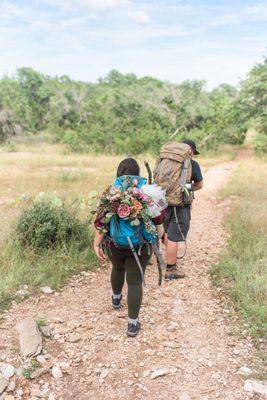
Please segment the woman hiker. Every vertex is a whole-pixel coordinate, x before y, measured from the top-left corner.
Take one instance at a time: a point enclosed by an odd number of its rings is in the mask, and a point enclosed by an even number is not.
[[[122,292],[126,276],[126,280],[128,287],[127,301],[128,307],[128,322],[127,335],[133,337],[137,335],[141,327],[141,325],[138,319],[142,301],[143,291],[142,283],[144,274],[152,253],[152,245],[147,241],[143,242],[135,248],[130,249],[131,245],[123,247],[119,246],[111,237],[114,232],[110,221],[108,224],[103,213],[98,211],[95,221],[95,228],[94,251],[101,262],[104,262],[105,258],[103,247],[106,249],[106,253],[112,264],[111,278],[112,296],[112,305],[115,310],[121,308]],[[127,178],[134,182],[136,189],[146,183],[146,180],[140,176],[140,169],[136,160],[131,158],[125,158],[119,165],[117,171],[117,180],[114,182],[120,184]],[[164,210],[158,217],[154,218],[152,224],[155,230],[154,224],[160,227],[163,222],[164,214]],[[131,189],[135,193],[140,194],[139,190]],[[163,231],[163,229],[157,229],[158,232]],[[103,229],[105,229],[106,233],[102,233]],[[112,200],[117,198],[113,196]]]

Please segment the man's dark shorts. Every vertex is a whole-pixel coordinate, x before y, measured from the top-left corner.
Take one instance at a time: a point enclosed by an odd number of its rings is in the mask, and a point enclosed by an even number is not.
[[[174,242],[178,242],[185,241],[190,227],[191,211],[190,206],[179,207],[175,207],[178,220],[179,226],[177,224],[174,211],[174,207],[169,206],[167,209],[167,214],[164,221],[164,228],[169,240]]]

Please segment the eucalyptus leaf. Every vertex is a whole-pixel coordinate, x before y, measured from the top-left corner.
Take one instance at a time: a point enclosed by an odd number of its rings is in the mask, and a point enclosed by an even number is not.
[[[139,226],[140,224],[140,220],[136,218],[136,220],[135,218],[132,222],[131,220],[131,226]]]

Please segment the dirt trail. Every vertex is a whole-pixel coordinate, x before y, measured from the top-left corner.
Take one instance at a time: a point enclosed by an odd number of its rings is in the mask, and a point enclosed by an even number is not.
[[[259,399],[261,397],[243,392],[244,380],[238,373],[238,368],[250,364],[254,351],[253,344],[249,338],[242,340],[231,335],[231,321],[228,317],[229,309],[219,301],[218,291],[212,287],[207,271],[225,244],[225,235],[222,225],[223,212],[225,204],[218,205],[215,200],[216,191],[228,178],[236,163],[232,162],[210,168],[205,175],[205,185],[203,190],[197,194],[193,209],[188,252],[181,264],[185,269],[187,277],[177,282],[165,283],[159,288],[157,284],[157,269],[151,265],[147,274],[147,286],[140,318],[143,328],[138,338],[128,339],[125,334],[127,320],[125,307],[117,312],[111,311],[110,298],[109,269],[96,272],[89,272],[73,278],[62,291],[54,294],[31,298],[20,304],[13,307],[4,317],[1,327],[0,347],[1,353],[8,355],[8,361],[20,360],[17,352],[10,356],[12,349],[18,346],[15,325],[19,319],[28,316],[48,320],[54,334],[54,339],[46,341],[44,345],[51,363],[67,362],[63,379],[56,381],[49,373],[36,380],[39,386],[49,381],[49,389],[54,394],[55,399],[72,400],[132,399],[229,400]],[[165,369],[166,375],[152,380],[150,372]],[[23,399],[28,399],[29,388],[34,384],[27,381],[24,385]],[[69,341],[73,332],[78,334],[76,342]]]

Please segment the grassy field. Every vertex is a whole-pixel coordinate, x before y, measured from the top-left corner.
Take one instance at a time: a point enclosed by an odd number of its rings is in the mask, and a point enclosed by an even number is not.
[[[41,192],[56,192],[68,205],[83,197],[87,197],[89,192],[93,190],[100,192],[113,181],[118,163],[125,157],[106,154],[100,155],[66,154],[64,146],[41,144],[29,145],[18,144],[0,148],[0,217],[2,222],[0,228],[0,308],[7,306],[14,297],[14,292],[22,285],[28,284],[30,291],[35,291],[38,287],[48,285],[54,288],[60,287],[70,275],[92,267],[97,264],[89,244],[81,253],[74,245],[67,251],[50,251],[39,256],[30,251],[22,251],[20,247],[15,244],[14,226],[17,219],[25,206],[25,200],[30,196],[34,196]],[[198,159],[204,169],[216,163],[227,161],[234,158],[235,152],[228,148],[222,152],[206,154]],[[150,156],[142,155],[137,158],[142,168],[142,175],[148,176],[144,166],[144,160],[148,160],[152,168],[155,160]],[[79,217],[83,218],[88,215],[85,208]]]
[[[249,328],[252,335],[260,337],[266,335],[267,331],[267,271],[266,267],[267,261],[267,188],[265,183],[267,180],[267,162],[259,159],[248,159],[245,161],[241,162],[228,184],[221,192],[222,198],[231,198],[232,208],[225,222],[230,235],[228,250],[221,257],[220,262],[216,265],[212,271],[215,284],[221,284],[233,298],[238,309],[242,315]]]

